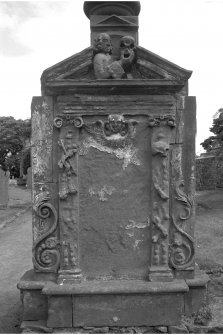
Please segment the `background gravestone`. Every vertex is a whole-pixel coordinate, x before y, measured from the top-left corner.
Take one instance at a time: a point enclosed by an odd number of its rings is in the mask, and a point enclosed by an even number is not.
[[[23,320],[32,324],[35,320],[50,328],[116,327],[177,325],[184,314],[190,315],[198,309],[201,304],[207,280],[195,265],[195,247],[194,234],[195,212],[194,200],[195,188],[195,156],[196,98],[188,96],[188,81],[192,73],[138,46],[138,16],[141,5],[136,1],[103,2],[87,1],[84,5],[85,14],[90,18],[92,42],[90,47],[44,71],[41,78],[42,96],[32,98],[32,188],[33,210],[33,269],[24,274],[18,286],[22,293],[24,309]]]
[[[4,171],[0,168],[0,202],[0,209],[3,209],[7,207],[9,199],[8,191],[9,179],[10,173],[8,171]]]
[[[30,166],[27,170],[27,174],[26,187],[29,189],[31,189],[32,185],[32,169]]]

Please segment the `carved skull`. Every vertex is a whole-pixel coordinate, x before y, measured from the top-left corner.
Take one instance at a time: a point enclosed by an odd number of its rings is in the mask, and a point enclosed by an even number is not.
[[[128,130],[128,126],[126,122],[124,121],[124,117],[121,115],[109,115],[108,120],[109,121],[105,123],[105,132],[106,136],[110,136],[116,134],[120,134],[121,136],[125,136]]]
[[[135,41],[133,37],[131,36],[125,36],[121,38],[120,42],[120,46],[121,54],[123,58],[129,58],[133,53],[134,55],[135,45]]]

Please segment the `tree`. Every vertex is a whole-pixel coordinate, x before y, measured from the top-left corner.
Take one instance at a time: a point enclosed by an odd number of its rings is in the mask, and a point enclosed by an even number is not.
[[[27,141],[30,139],[31,131],[31,119],[23,120],[17,120],[10,116],[11,117],[0,117],[0,164],[4,170],[10,169],[13,164],[15,167],[19,159],[20,165],[20,171],[23,165],[23,154],[24,150],[27,150],[26,145]],[[22,172],[21,170],[20,177]]]
[[[204,149],[208,152],[213,151],[218,155],[223,154],[223,108],[220,108],[216,114],[214,116],[212,127],[211,126],[210,130],[214,135],[211,136],[204,140],[201,144]]]

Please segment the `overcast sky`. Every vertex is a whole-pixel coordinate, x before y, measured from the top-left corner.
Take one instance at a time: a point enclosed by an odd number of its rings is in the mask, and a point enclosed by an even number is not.
[[[87,47],[90,45],[90,28],[89,21],[83,11],[83,0],[64,1],[0,1],[0,79],[1,99],[0,116],[10,116],[23,119],[30,117],[30,105],[32,96],[40,96],[40,77],[43,70]],[[139,17],[139,45],[184,68],[193,71],[189,84],[189,95],[197,97],[197,153],[203,150],[199,144],[210,135],[209,129],[212,123],[213,116],[223,104],[223,0],[141,0],[141,11]]]

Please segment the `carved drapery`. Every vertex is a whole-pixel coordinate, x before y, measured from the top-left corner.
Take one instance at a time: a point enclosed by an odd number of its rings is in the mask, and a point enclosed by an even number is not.
[[[34,201],[33,210],[38,222],[37,236],[34,235],[33,252],[33,262],[35,270],[39,271],[48,272],[56,272],[59,266],[60,260],[60,256],[58,246],[59,242],[56,237],[54,233],[56,232],[58,223],[58,216],[57,212],[55,208],[50,201],[50,195],[49,191],[45,189],[41,191],[35,197]]]
[[[60,227],[61,261],[58,280],[59,284],[75,281],[81,279],[81,271],[79,267],[79,201],[78,178],[78,142],[79,133],[76,129],[82,127],[83,123],[83,119],[80,117],[70,117],[69,115],[57,116],[54,120],[54,126],[60,130],[58,145],[59,161],[58,160],[59,178],[59,208],[60,218],[59,216]]]
[[[193,213],[193,209],[194,203],[193,194],[186,194],[184,187],[184,183],[182,169],[182,149],[180,145],[173,148],[171,162],[172,173],[173,199],[172,197],[173,208],[171,218],[172,224],[171,229],[170,258],[170,265],[176,270],[190,270],[194,262],[194,238],[186,231],[191,217]],[[190,182],[194,183],[194,179]]]
[[[152,180],[151,189],[152,211],[151,218],[151,256],[149,272],[149,279],[152,280],[165,281],[172,280],[173,276],[168,264],[169,246],[169,223],[170,225],[169,208],[170,203],[169,194],[169,159],[171,129],[175,126],[175,120],[173,116],[169,115],[158,116],[149,118],[149,126],[152,130],[151,141],[152,160],[151,165],[151,176]]]

